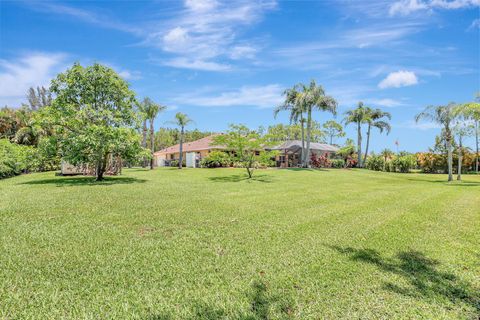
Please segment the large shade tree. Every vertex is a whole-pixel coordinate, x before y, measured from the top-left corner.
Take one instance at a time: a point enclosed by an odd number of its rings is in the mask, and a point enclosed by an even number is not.
[[[442,126],[443,128],[443,135],[445,139],[447,151],[448,181],[453,181],[453,175],[452,171],[453,162],[452,147],[453,139],[453,135],[452,131],[455,119],[457,115],[457,108],[454,103],[450,103],[447,105],[429,106],[425,108],[422,112],[416,115],[415,120],[417,122],[424,120],[431,121]]]
[[[366,112],[366,108],[364,107],[363,102],[359,102],[356,109],[348,110],[345,114],[344,123],[347,125],[351,123],[356,124],[357,128],[357,144],[358,166],[363,168],[362,155],[362,138],[361,125],[366,122],[367,116]]]
[[[372,109],[367,107],[365,108],[366,112],[366,117],[365,121],[367,124],[367,132],[366,147],[364,157],[362,163],[365,163],[368,155],[369,147],[371,132],[372,127],[376,128],[381,132],[386,131],[387,135],[391,132],[391,127],[387,120],[391,120],[391,115],[389,112],[385,112],[380,109]]]
[[[86,67],[77,63],[51,81],[50,91],[56,96],[49,107],[42,108],[42,112],[47,116],[50,123],[55,126],[58,137],[59,149],[63,159],[74,165],[84,164],[93,165],[95,169],[96,181],[102,180],[109,160],[113,157],[122,157],[129,158],[136,157],[142,150],[140,146],[140,138],[136,132],[135,128],[138,124],[138,118],[134,111],[135,95],[129,88],[128,84],[111,68],[98,64]]]
[[[189,116],[183,113],[179,112],[175,114],[175,118],[173,122],[173,123],[177,125],[180,129],[179,146],[179,159],[178,168],[182,170],[183,164],[183,146],[185,130],[185,127],[193,122],[193,120],[188,117]]]

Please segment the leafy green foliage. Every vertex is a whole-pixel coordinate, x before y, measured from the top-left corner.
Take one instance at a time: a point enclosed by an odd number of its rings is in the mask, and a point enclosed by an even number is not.
[[[385,169],[385,161],[382,155],[371,154],[367,159],[365,165],[366,168],[370,170],[379,171],[381,171]]]
[[[331,167],[334,168],[344,168],[345,166],[345,160],[343,159],[330,159]]]
[[[255,131],[251,130],[245,126],[232,124],[226,134],[215,136],[213,140],[213,145],[222,145],[226,147],[226,149],[232,151],[233,153],[232,159],[234,163],[237,163],[247,170],[248,177],[251,178],[255,168],[268,165],[268,163],[265,163],[267,159],[275,156],[276,152],[268,152],[264,150],[267,145],[268,147],[268,141]]]
[[[64,160],[74,165],[87,164],[94,165],[97,179],[102,180],[109,158],[118,156],[127,160],[132,160],[141,153],[140,138],[135,129],[140,122],[134,111],[135,96],[126,83],[113,69],[97,64],[85,68],[78,64],[74,64],[71,68],[57,76],[52,82],[50,90],[56,96],[51,105],[42,109],[56,130],[60,152]]]
[[[404,155],[398,156],[393,159],[393,164],[398,171],[402,173],[407,173],[416,168],[417,164],[416,158],[415,155],[409,154]]]
[[[219,151],[216,150],[211,152],[205,157],[201,160],[200,165],[202,167],[211,168],[226,167],[230,166],[232,160],[229,154],[225,153],[227,152]]]

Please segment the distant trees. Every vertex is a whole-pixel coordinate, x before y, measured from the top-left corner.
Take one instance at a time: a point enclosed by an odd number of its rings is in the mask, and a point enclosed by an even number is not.
[[[73,165],[82,164],[92,164],[95,168],[96,181],[102,180],[110,157],[134,158],[141,153],[140,138],[134,129],[138,124],[138,118],[134,111],[135,95],[129,88],[127,83],[112,69],[99,64],[83,67],[76,62],[71,68],[60,74],[52,81],[50,89],[56,96],[51,105],[44,108],[44,114],[55,128],[62,157]]]
[[[443,127],[445,140],[446,141],[447,155],[448,177],[448,181],[452,181],[453,179],[452,169],[453,165],[452,144],[453,138],[452,129],[456,115],[456,106],[453,102],[447,105],[431,106],[426,107],[422,112],[416,115],[415,119],[416,123],[423,119],[431,121],[440,125]]]
[[[183,147],[185,128],[188,125],[193,122],[193,120],[189,118],[186,114],[179,112],[177,113],[176,113],[174,122],[180,129],[179,151],[179,161],[178,168],[182,170],[183,162]]]
[[[45,107],[51,105],[52,101],[52,99],[51,92],[42,86],[40,87],[37,86],[37,88],[30,87],[27,93],[27,99],[32,110],[37,110],[43,107]]]
[[[345,133],[341,124],[333,120],[330,120],[326,122],[322,126],[326,133],[329,138],[329,144],[333,144],[334,138],[340,137],[344,137]]]
[[[365,111],[365,121],[368,125],[367,132],[367,136],[366,147],[364,156],[362,164],[363,162],[364,164],[368,155],[371,130],[372,127],[379,129],[380,133],[386,130],[387,135],[391,132],[391,127],[387,120],[391,120],[391,113],[385,112],[380,109],[372,109],[366,106]]]

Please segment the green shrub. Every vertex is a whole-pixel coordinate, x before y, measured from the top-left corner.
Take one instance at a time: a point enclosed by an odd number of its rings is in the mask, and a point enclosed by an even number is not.
[[[384,156],[372,154],[367,158],[365,166],[368,169],[376,171],[383,171],[384,169],[385,161],[383,157]]]
[[[395,166],[395,169],[402,173],[408,173],[409,171],[417,167],[417,160],[415,156],[410,154],[400,156],[396,157],[393,161],[393,165]]]
[[[30,158],[28,153],[28,149],[32,149],[33,147],[24,146],[11,143],[8,139],[0,139],[0,179],[17,175],[28,169],[27,160]]]
[[[226,167],[230,166],[231,162],[231,160],[230,156],[226,153],[222,151],[212,151],[207,157],[203,158],[200,162],[200,166],[202,167],[211,168],[222,167]]]
[[[341,159],[331,159],[330,161],[332,169],[333,168],[344,168],[345,166],[345,160]]]

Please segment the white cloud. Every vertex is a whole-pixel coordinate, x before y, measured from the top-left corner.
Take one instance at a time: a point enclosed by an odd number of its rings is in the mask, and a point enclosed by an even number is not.
[[[221,107],[244,106],[253,106],[261,108],[268,108],[275,107],[283,101],[282,93],[284,88],[276,84],[271,84],[271,85],[251,87],[242,87],[238,90],[224,92],[216,95],[196,94],[177,97],[176,102],[180,104],[185,104],[206,107]]]
[[[396,88],[414,85],[418,83],[418,79],[414,72],[403,70],[398,71],[390,73],[389,75],[378,84],[378,87],[382,89],[389,88]]]
[[[139,35],[142,33],[142,30],[136,27],[116,21],[109,17],[105,15],[98,14],[90,11],[60,4],[52,2],[43,2],[40,4],[37,2],[32,2],[31,9],[42,12],[54,13],[60,15],[64,17],[70,16],[80,20],[106,28]]]
[[[53,54],[41,53],[31,53],[12,60],[0,60],[0,106],[9,105],[15,107],[26,101],[25,96],[29,87],[43,86],[48,87],[52,78],[65,67],[64,63],[66,55],[57,53]]]
[[[473,20],[471,24],[467,30],[479,29],[480,27],[480,18]]]
[[[154,30],[149,33],[145,43],[159,48],[174,56],[162,63],[174,67],[213,71],[225,71],[231,69],[224,63],[219,63],[218,60],[232,59],[230,60],[252,59],[257,51],[254,46],[239,38],[239,34],[242,28],[259,20],[265,11],[275,8],[276,2],[272,1],[238,1],[223,2],[212,0],[185,0],[184,5],[185,9],[173,15],[172,19],[166,22],[167,27],[162,26],[159,30]]]
[[[438,129],[442,128],[439,124],[431,122],[418,122],[418,123],[412,120],[410,120],[406,122],[398,126],[398,127],[411,129],[415,129],[424,131],[427,130]]]
[[[480,0],[450,0],[452,1],[444,0],[401,0],[392,4],[389,9],[389,13],[391,16],[396,15],[408,15],[415,12],[422,11],[432,11],[435,9],[442,9],[449,10],[474,7],[480,5]]]
[[[211,61],[207,61],[200,59],[192,59],[181,57],[177,57],[179,58],[175,58],[168,60],[162,61],[161,64],[169,66],[179,68],[199,70],[208,71],[215,71],[222,72],[231,70],[232,69],[231,65],[219,63]]]
[[[384,107],[389,107],[387,108],[394,107],[403,106],[406,104],[401,101],[389,98],[384,98],[382,99],[364,99],[362,100],[367,102],[365,103],[371,103],[374,105]]]

